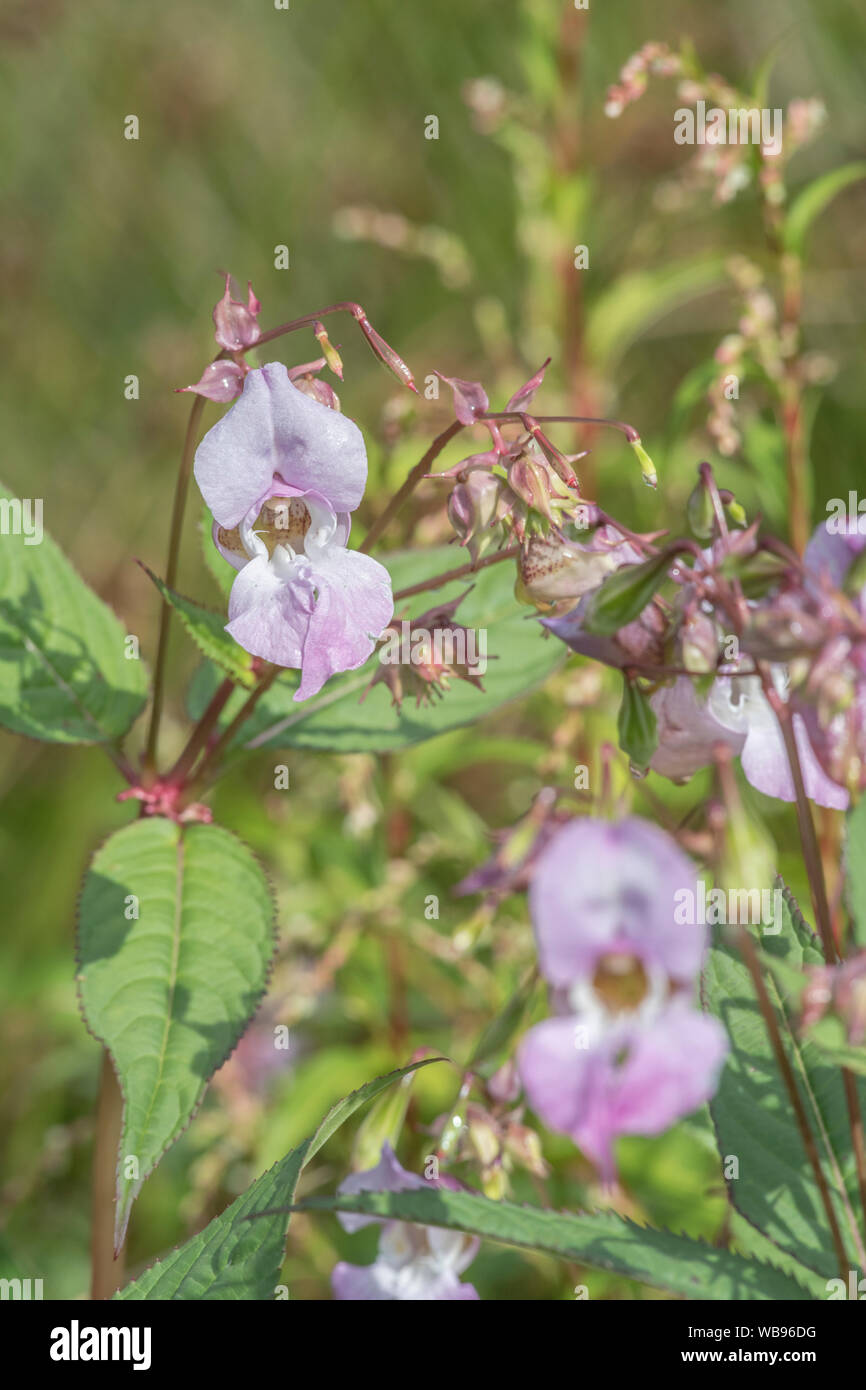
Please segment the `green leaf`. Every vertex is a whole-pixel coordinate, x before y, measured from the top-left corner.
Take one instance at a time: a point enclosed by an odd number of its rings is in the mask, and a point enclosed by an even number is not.
[[[542,684],[566,659],[563,645],[547,636],[536,618],[513,597],[514,570],[509,561],[480,570],[478,574],[397,603],[396,615],[416,616],[463,593],[467,595],[457,612],[457,621],[467,627],[486,631],[488,663],[483,691],[456,679],[442,699],[419,709],[410,695],[399,711],[392,706],[389,690],[381,684],[369,691],[363,703],[358,702],[379,667],[375,653],[362,669],[332,678],[319,695],[299,704],[293,698],[299,680],[294,672],[278,679],[259,703],[252,720],[245,726],[236,743],[259,748],[295,747],[345,752],[384,752],[399,749],[482,719],[485,715]],[[454,568],[464,554],[447,546],[424,552],[402,552],[380,558],[392,574],[395,590]],[[190,714],[198,718],[216,687],[214,673],[205,669],[194,682],[189,697]],[[237,712],[243,697],[237,693],[225,708],[224,723]]]
[[[184,627],[205,657],[213,662],[236,682],[246,688],[250,688],[256,683],[257,677],[253,670],[253,659],[225,630],[226,616],[185,597],[170,588],[145,565],[141,566],[155,585],[165,601],[177,612]]]
[[[722,1160],[737,1158],[738,1176],[728,1180],[730,1200],[743,1217],[777,1245],[826,1279],[839,1275],[823,1206],[757,1002],[749,974],[734,947],[716,940],[707,956],[702,988],[705,1004],[724,1024],[732,1045],[711,1109]],[[793,1011],[770,976],[766,984],[775,1007],[784,1043],[803,1099],[853,1267],[864,1265],[855,1215],[859,1201],[845,1096],[837,1067],[830,1065],[811,1041],[796,1038]],[[823,962],[818,944],[787,893],[783,903],[783,928],[779,936],[763,936],[764,951],[792,969]]]
[[[640,564],[623,566],[610,575],[590,596],[582,622],[585,631],[599,635],[611,635],[636,619],[651,600],[664,581],[673,557],[665,550]]]
[[[3,532],[0,536],[0,725],[30,737],[58,743],[92,743],[114,741],[125,735],[145,704],[148,683],[142,661],[125,656],[125,631],[109,607],[92,592],[46,533],[38,544],[26,544],[39,533],[17,534],[20,502],[0,485]]]
[[[845,896],[851,920],[851,939],[860,947],[866,947],[866,798],[861,798],[846,816],[846,835],[844,857],[845,883]]]
[[[488,1076],[493,1074],[495,1064],[514,1038],[522,1023],[526,1010],[538,983],[538,972],[534,967],[512,995],[501,1012],[487,1025],[473,1051],[467,1065],[468,1069]]]
[[[114,1296],[116,1300],[272,1300],[279,1278],[292,1201],[302,1170],[332,1134],[363,1105],[400,1079],[441,1058],[431,1058],[417,1062],[371,1081],[333,1107],[314,1134],[254,1182],[247,1191],[197,1235],[151,1267]]]
[[[732,1246],[736,1251],[750,1258],[756,1258],[775,1267],[794,1279],[806,1290],[814,1289],[815,1273],[772,1242],[732,1207],[729,1211],[728,1227]],[[715,1138],[712,1145],[715,1149]]]
[[[641,772],[647,768],[658,745],[657,720],[647,695],[624,674],[622,700],[618,715],[618,735],[620,746],[628,756],[632,765]]]
[[[142,1300],[168,1301],[259,1300],[274,1299],[284,1254],[288,1215],[281,1212],[254,1222],[246,1218],[268,1209],[290,1204],[311,1142],[306,1141],[268,1171],[197,1235],[159,1261],[113,1296],[115,1301]]]
[[[675,1233],[640,1226],[611,1212],[575,1213],[538,1209],[503,1201],[493,1201],[475,1193],[432,1188],[428,1191],[362,1193],[350,1196],[310,1198],[298,1204],[297,1209],[354,1212],[458,1230],[628,1276],[652,1286],[700,1300],[807,1300],[810,1294],[791,1277],[768,1265]],[[814,1297],[823,1292],[823,1283],[815,1279]]]
[[[803,256],[807,234],[812,224],[835,197],[845,188],[866,177],[866,162],[858,161],[841,166],[820,176],[804,188],[793,202],[786,216],[783,228],[783,243],[786,251]]]
[[[132,1205],[144,1181],[196,1112],[211,1076],[235,1048],[263,993],[274,948],[273,904],[265,877],[248,848],[227,831],[211,824],[179,825],[165,818],[139,820],[112,835],[95,855],[84,881],[79,910],[78,948],[80,1001],[88,1028],[109,1050],[124,1098],[124,1116],[118,1163],[116,1244],[121,1245]]]
[[[587,339],[590,357],[609,371],[614,369],[630,344],[682,305],[710,292],[726,279],[724,259],[713,257],[618,276],[612,285],[595,302],[588,316]]]

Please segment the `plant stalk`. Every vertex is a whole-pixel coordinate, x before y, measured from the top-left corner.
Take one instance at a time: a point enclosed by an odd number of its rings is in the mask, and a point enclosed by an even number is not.
[[[122,1095],[108,1051],[104,1048],[94,1141],[92,1187],[91,1261],[91,1300],[109,1299],[123,1281],[124,1267],[124,1251],[120,1251],[115,1259],[114,1238],[118,1156],[121,1133],[123,1106]]]

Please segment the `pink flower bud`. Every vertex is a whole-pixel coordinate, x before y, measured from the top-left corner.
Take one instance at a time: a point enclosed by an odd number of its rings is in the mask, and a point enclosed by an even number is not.
[[[483,415],[489,408],[489,399],[480,383],[457,378],[449,378],[437,370],[434,375],[451,387],[453,393],[455,413],[458,421],[464,425],[470,425],[476,422],[479,416]]]
[[[245,373],[244,368],[236,362],[219,359],[208,364],[204,370],[200,379],[196,384],[183,388],[177,388],[179,392],[192,392],[217,403],[228,403],[236,399],[242,392]]]
[[[249,281],[247,305],[232,298],[230,290],[231,276],[226,274],[224,295],[214,308],[213,315],[216,342],[224,349],[232,352],[243,351],[255,344],[260,336],[260,328],[257,320],[261,306],[253,291]]]

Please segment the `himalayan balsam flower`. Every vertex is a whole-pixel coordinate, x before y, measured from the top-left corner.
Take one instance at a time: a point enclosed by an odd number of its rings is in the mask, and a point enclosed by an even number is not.
[[[721,1025],[695,1008],[690,999],[705,945],[705,927],[698,925],[679,926],[674,919],[677,890],[695,886],[695,868],[663,830],[633,817],[616,824],[579,817],[559,830],[537,860],[529,897],[542,972],[552,987],[557,1014],[531,1029],[521,1044],[517,1062],[530,1103],[547,1125],[569,1136],[598,1167],[604,1181],[615,1179],[613,1144],[618,1135],[658,1135],[713,1095],[728,1043]]]
[[[332,1287],[336,1300],[417,1301],[455,1301],[478,1300],[479,1296],[474,1286],[460,1281],[459,1276],[475,1258],[480,1241],[460,1232],[390,1220],[384,1220],[376,1260],[369,1266],[354,1266],[344,1262],[337,1263],[332,1274]],[[379,1164],[373,1169],[351,1175],[338,1187],[341,1195],[369,1191],[410,1191],[451,1185],[447,1179],[430,1180],[406,1170],[400,1165],[389,1144],[384,1143]],[[353,1232],[381,1219],[357,1214],[340,1214],[339,1219],[347,1231]]]
[[[361,433],[352,421],[294,386],[284,365],[274,363],[248,372],[240,399],[203,438],[195,457],[195,477],[214,518],[214,541],[223,557],[239,571],[230,594],[228,632],[250,654],[280,666],[300,669],[303,675],[294,700],[304,700],[317,693],[331,675],[362,666],[394,612],[389,573],[371,557],[347,549],[351,513],[361,502],[367,475],[366,451]]]

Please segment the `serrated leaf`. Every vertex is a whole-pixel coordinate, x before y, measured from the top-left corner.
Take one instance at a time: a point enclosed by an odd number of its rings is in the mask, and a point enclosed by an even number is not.
[[[88,1028],[109,1050],[124,1098],[124,1116],[118,1163],[115,1245],[122,1244],[131,1208],[143,1182],[198,1108],[210,1077],[234,1050],[263,993],[274,948],[273,904],[266,879],[249,849],[226,830],[208,824],[179,825],[165,818],[139,820],[112,835],[96,854],[86,875],[79,907],[78,948],[80,1001]],[[137,1162],[137,1177],[127,1176],[132,1158]]]
[[[113,1296],[115,1301],[146,1300],[174,1301],[259,1300],[274,1299],[284,1252],[288,1215],[281,1212],[254,1222],[246,1219],[269,1207],[281,1207],[290,1202],[306,1157],[308,1140],[253,1183],[237,1200],[189,1241],[159,1261]]]
[[[5,534],[14,525],[16,500],[0,485],[4,524],[0,540],[0,724],[13,731],[37,739],[62,743],[89,743],[115,741],[125,734],[143,708],[147,694],[147,680],[142,661],[125,657],[125,631],[112,611],[85,583],[46,533],[39,544],[28,544],[24,534]]]
[[[332,1107],[311,1138],[306,1140],[266,1173],[201,1232],[155,1264],[114,1296],[115,1300],[260,1300],[273,1298],[282,1262],[291,1205],[302,1170],[336,1130],[360,1108],[391,1084],[441,1058],[424,1059],[373,1080]]]
[[[706,1006],[723,1022],[732,1044],[711,1109],[722,1158],[736,1157],[739,1176],[728,1181],[730,1199],[739,1212],[770,1240],[827,1280],[839,1273],[822,1203],[746,967],[733,947],[716,939],[710,949],[704,969],[702,991]],[[797,1039],[790,1007],[770,976],[766,984],[776,1009],[780,1029],[815,1138],[852,1268],[865,1265],[855,1216],[859,1203],[846,1102],[840,1075],[809,1039]],[[781,934],[762,938],[764,950],[792,969],[822,962],[819,945],[786,893]]]
[[[353,1212],[462,1231],[504,1243],[539,1251],[631,1277],[650,1285],[695,1299],[720,1301],[772,1299],[801,1300],[820,1296],[824,1283],[816,1278],[814,1291],[806,1291],[795,1279],[768,1265],[672,1232],[639,1226],[613,1212],[575,1213],[539,1209],[486,1198],[479,1194],[432,1188],[428,1191],[384,1192],[306,1199],[296,1209]]]
[[[145,565],[141,566],[155,585],[163,598],[177,613],[184,627],[205,657],[214,663],[237,683],[249,689],[256,683],[257,677],[253,670],[253,659],[225,630],[226,616],[181,595],[170,587]]]
[[[848,163],[821,175],[804,188],[794,200],[786,216],[783,227],[783,243],[786,251],[799,255],[803,255],[807,234],[812,224],[828,205],[842,190],[866,177],[866,161]]]
[[[399,711],[392,706],[389,690],[380,683],[359,702],[379,666],[375,653],[362,669],[332,678],[319,695],[299,704],[292,699],[298,683],[294,672],[278,679],[259,703],[253,718],[240,734],[237,743],[260,748],[295,747],[345,752],[382,752],[396,750],[477,721],[508,702],[536,688],[563,663],[566,653],[560,644],[546,637],[540,625],[513,596],[514,572],[512,564],[504,562],[448,585],[397,603],[397,614],[416,616],[463,593],[467,595],[457,612],[457,621],[469,628],[486,629],[488,662],[483,691],[456,679],[442,699],[419,709],[410,695]],[[429,551],[402,553],[378,557],[391,573],[395,590],[456,567],[463,555],[448,546]],[[191,715],[198,718],[216,688],[214,674],[205,669],[193,684],[188,701]],[[236,713],[243,697],[235,695],[225,708],[224,723]]]

